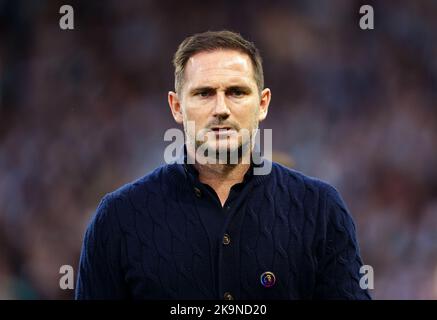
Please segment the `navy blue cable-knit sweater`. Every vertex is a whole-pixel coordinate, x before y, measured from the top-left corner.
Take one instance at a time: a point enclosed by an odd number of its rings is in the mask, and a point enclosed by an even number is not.
[[[242,183],[233,186],[223,208],[213,189],[199,181],[197,172],[192,165],[174,163],[160,167],[144,177],[105,196],[102,200],[86,231],[81,256],[76,291],[76,299],[321,299],[370,299],[368,292],[359,287],[361,261],[354,223],[339,193],[327,183],[274,163],[270,175],[253,175],[253,167],[248,171]]]

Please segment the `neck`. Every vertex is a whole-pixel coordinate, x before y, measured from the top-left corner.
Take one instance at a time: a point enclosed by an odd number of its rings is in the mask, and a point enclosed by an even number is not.
[[[242,182],[246,173],[250,169],[250,164],[246,162],[240,161],[236,164],[201,164],[196,160],[194,165],[199,174],[199,181],[203,183],[207,184],[212,187],[218,196],[223,206],[227,199],[231,188],[234,185]],[[205,163],[207,161],[200,161],[201,163]],[[188,150],[188,154],[190,157],[190,153]]]
[[[221,204],[223,207],[229,195],[231,187],[234,185],[242,182],[246,173],[250,166],[249,164],[237,164],[233,165],[213,164],[208,164],[204,165],[194,164],[199,173],[199,180],[203,183],[207,184],[213,188],[219,198]]]
[[[195,160],[194,165],[199,173],[199,180],[204,183],[206,181],[210,182],[212,181],[218,183],[228,183],[226,182],[237,183],[242,182],[246,173],[250,166],[250,162],[251,156],[250,150],[244,150],[244,154],[240,155],[237,163],[227,164],[220,164],[218,159],[214,159],[214,161],[209,161],[211,163],[208,163],[208,158],[204,158],[204,156],[196,153],[196,155],[192,154],[194,150],[187,148],[186,151],[188,157]],[[197,159],[200,155],[201,159]]]
[[[250,164],[235,164],[231,165],[227,164],[209,164],[201,165],[196,162],[195,167],[199,173],[199,180],[204,183],[225,184],[229,183],[233,185],[233,184],[242,182],[246,173],[250,166]]]

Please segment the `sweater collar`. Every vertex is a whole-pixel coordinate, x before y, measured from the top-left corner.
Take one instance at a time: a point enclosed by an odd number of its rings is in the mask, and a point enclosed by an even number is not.
[[[176,162],[170,165],[169,169],[171,173],[178,173],[179,175],[183,175],[185,179],[189,179],[191,175],[191,177],[198,179],[199,174],[197,170],[193,165],[188,163],[187,156],[186,145],[184,144],[179,153],[179,157]],[[252,179],[254,180],[254,184],[258,184],[264,182],[271,176],[271,172],[265,175],[254,175],[255,168],[260,168],[268,164],[269,160],[262,157],[258,151],[254,151],[255,157],[259,161],[253,161],[253,157],[251,157],[251,163],[249,168],[244,177],[243,183]]]

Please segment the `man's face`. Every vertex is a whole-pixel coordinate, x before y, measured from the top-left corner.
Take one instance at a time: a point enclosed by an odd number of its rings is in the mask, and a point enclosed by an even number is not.
[[[246,135],[241,134],[244,128],[250,133],[258,127],[258,123],[265,118],[270,100],[270,89],[264,89],[260,95],[254,76],[253,65],[248,55],[233,50],[218,50],[210,52],[200,52],[191,57],[186,64],[182,91],[177,94],[169,92],[169,102],[176,121],[184,124],[187,143],[195,145],[196,149],[201,145],[206,143],[208,148],[217,152],[224,151],[231,152],[249,142]],[[193,121],[195,125],[195,132],[187,131],[189,121]]]

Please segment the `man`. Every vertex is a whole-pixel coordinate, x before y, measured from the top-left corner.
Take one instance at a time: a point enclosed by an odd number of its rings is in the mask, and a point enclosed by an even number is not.
[[[253,141],[242,133],[257,130],[259,122],[266,118],[271,96],[270,89],[264,88],[261,58],[254,45],[232,31],[199,33],[184,40],[175,54],[175,92],[169,92],[168,100],[174,119],[185,127],[185,147],[182,161],[165,165],[142,178],[104,196],[86,232],[81,256],[76,299],[320,299],[370,299],[369,293],[359,287],[361,261],[354,223],[337,191],[328,184],[272,162],[270,172],[260,175],[254,171],[270,161],[254,162]],[[239,155],[236,162],[220,163],[235,154]],[[197,152],[202,148],[208,152]]]

